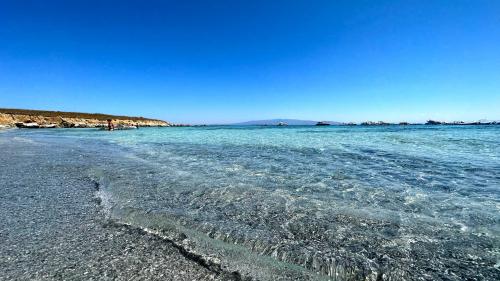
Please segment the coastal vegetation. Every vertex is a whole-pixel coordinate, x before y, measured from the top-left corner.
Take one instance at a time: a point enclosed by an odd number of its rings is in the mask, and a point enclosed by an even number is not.
[[[53,117],[72,118],[93,119],[102,120],[104,121],[108,119],[118,120],[149,121],[162,121],[162,120],[146,118],[144,117],[136,117],[128,116],[114,115],[98,113],[90,113],[72,112],[52,111],[38,110],[18,109],[14,109],[0,108],[0,113],[8,114],[21,115],[29,115],[36,116]]]

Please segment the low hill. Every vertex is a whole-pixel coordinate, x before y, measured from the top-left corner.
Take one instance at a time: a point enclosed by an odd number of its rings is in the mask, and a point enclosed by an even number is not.
[[[118,124],[130,125],[135,124],[142,126],[170,126],[170,123],[160,120],[141,117],[137,117],[113,115],[98,113],[63,112],[59,111],[30,110],[22,109],[0,109],[0,125],[7,126],[15,126],[16,123],[36,123],[40,125],[49,125],[59,127],[96,127],[105,126],[107,122],[106,120],[109,119]]]
[[[267,120],[258,120],[243,122],[231,124],[234,125],[276,125],[281,122],[285,123],[289,125],[315,125],[318,121],[309,120],[287,119],[271,119]],[[336,125],[341,124],[341,123],[333,121],[323,121],[332,125]]]

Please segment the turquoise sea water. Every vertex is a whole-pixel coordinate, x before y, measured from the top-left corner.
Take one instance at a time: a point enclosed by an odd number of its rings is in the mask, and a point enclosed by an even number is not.
[[[500,126],[416,126],[349,127],[337,126],[324,127],[300,126],[279,127],[223,126],[172,128],[142,128],[138,130],[109,132],[89,129],[13,130],[1,133],[0,137],[19,141],[75,147],[75,153],[66,157],[79,157],[84,164],[80,173],[85,173],[99,184],[98,196],[110,219],[158,234],[228,269],[262,280],[273,280],[284,276],[297,279],[364,280],[498,280],[500,273]]]

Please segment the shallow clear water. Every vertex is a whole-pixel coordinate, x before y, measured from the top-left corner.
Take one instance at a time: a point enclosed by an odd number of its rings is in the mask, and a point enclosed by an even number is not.
[[[75,146],[79,155],[89,163],[82,171],[100,183],[99,195],[111,219],[142,228],[177,241],[186,248],[245,275],[271,280],[281,276],[343,280],[368,280],[461,279],[496,280],[500,275],[500,126],[398,126],[376,127],[212,127],[186,128],[142,128],[138,130],[109,132],[87,129],[33,130],[13,130],[1,133],[0,137],[40,144],[48,143]]]

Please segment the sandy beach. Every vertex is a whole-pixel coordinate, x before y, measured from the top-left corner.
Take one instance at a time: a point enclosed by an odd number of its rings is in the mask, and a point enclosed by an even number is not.
[[[77,151],[68,151],[68,147],[56,147],[41,146],[28,140],[0,138],[0,183],[2,190],[0,201],[0,269],[0,280],[238,280],[215,266],[208,265],[194,256],[190,256],[168,241],[135,228],[116,223],[107,219],[96,195],[96,183],[78,171],[86,168]],[[64,157],[72,153],[77,153],[74,159]],[[53,161],[58,154],[62,157],[60,161]]]

